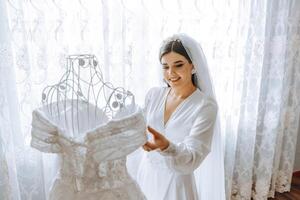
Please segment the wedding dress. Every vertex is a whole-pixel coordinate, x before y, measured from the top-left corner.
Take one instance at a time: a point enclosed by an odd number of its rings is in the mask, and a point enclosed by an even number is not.
[[[31,146],[43,152],[52,153],[56,153],[60,159],[60,169],[54,182],[51,189],[49,199],[54,200],[117,200],[121,199],[126,200],[140,200],[145,198],[139,187],[136,183],[129,175],[126,168],[126,155],[132,152],[145,143],[147,138],[144,132],[146,127],[142,113],[136,106],[123,110],[116,114],[111,121],[102,110],[87,102],[76,100],[67,100],[60,102],[55,102],[50,105],[45,105],[33,111],[32,128],[32,135]],[[49,111],[50,106],[56,106],[56,108],[65,108],[55,112]],[[72,110],[75,106],[78,111],[76,117]],[[72,125],[67,123],[72,121]]]

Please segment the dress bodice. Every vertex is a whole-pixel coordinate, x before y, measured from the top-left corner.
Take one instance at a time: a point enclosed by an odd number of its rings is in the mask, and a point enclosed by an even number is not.
[[[59,173],[57,177],[58,182],[55,182],[51,193],[52,199],[60,199],[60,195],[64,199],[78,199],[82,198],[91,199],[97,198],[94,194],[101,194],[102,197],[97,199],[117,199],[121,195],[123,199],[142,199],[144,198],[137,185],[131,178],[127,172],[126,165],[126,156],[146,142],[145,127],[145,122],[141,111],[136,109],[121,115],[117,118],[109,121],[107,117],[99,110],[99,117],[91,117],[94,112],[86,113],[88,109],[78,109],[78,116],[82,117],[80,121],[81,127],[72,133],[72,128],[67,124],[68,120],[58,120],[64,115],[49,115],[46,106],[33,111],[32,128],[32,139],[31,143],[32,147],[44,152],[57,153],[61,159]],[[68,113],[65,113],[65,118],[71,117]],[[61,192],[63,187],[63,194],[56,194]],[[92,115],[88,117],[83,117],[82,116]],[[135,193],[134,197],[130,192]]]

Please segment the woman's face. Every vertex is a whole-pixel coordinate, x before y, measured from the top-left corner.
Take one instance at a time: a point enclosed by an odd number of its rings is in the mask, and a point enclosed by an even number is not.
[[[174,52],[171,52],[164,55],[161,60],[163,71],[163,75],[166,82],[172,87],[181,87],[186,86],[190,84],[194,84],[192,82],[192,73],[193,65],[190,63],[188,61],[185,57],[179,54]]]

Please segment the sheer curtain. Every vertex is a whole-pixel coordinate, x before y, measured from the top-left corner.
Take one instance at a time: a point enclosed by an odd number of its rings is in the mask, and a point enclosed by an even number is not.
[[[220,100],[223,118],[223,130],[226,137],[226,166],[227,190],[228,198],[235,199],[254,199],[261,200],[273,197],[275,191],[282,192],[289,191],[293,168],[296,146],[300,106],[300,64],[299,60],[300,42],[300,1],[281,1],[248,1],[240,4],[239,18],[241,22],[238,29],[238,34],[234,43],[234,55],[235,59],[226,81],[222,80],[223,72],[215,76],[220,82],[218,89],[223,91],[223,97],[227,102]],[[217,63],[229,57],[223,56]]]
[[[31,111],[39,105],[41,98],[41,92],[44,87],[57,81],[65,70],[65,57],[70,54],[92,53],[96,55],[106,80],[116,85],[126,87],[136,95],[136,101],[141,104],[148,89],[155,85],[161,84],[160,67],[158,61],[158,51],[161,40],[175,32],[185,32],[201,42],[207,57],[212,76],[214,80],[220,111],[221,122],[225,145],[226,185],[227,199],[264,199],[273,195],[275,190],[281,192],[289,190],[296,142],[300,104],[300,66],[299,54],[300,40],[300,18],[299,14],[300,2],[296,0],[279,0],[275,1],[261,0],[226,0],[222,1],[212,0],[159,0],[147,1],[141,0],[93,1],[49,0],[43,1],[5,0],[0,2],[0,90],[0,199],[16,199],[41,200],[46,198],[55,169],[49,168],[53,156],[41,154],[29,147],[30,133]]]

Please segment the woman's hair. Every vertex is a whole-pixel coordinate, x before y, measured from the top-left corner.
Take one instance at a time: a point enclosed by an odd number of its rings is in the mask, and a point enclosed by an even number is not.
[[[187,59],[189,63],[192,63],[192,61],[185,49],[183,45],[179,39],[175,39],[177,40],[169,40],[163,43],[163,44],[160,49],[159,56],[159,61],[161,62],[162,57],[167,54],[171,52],[174,52],[179,54],[183,56]],[[192,82],[194,86],[196,86],[197,80],[196,74],[192,74]]]
[[[165,54],[171,53],[169,52],[174,52],[179,54],[183,56],[187,59],[189,63],[193,63],[192,62],[186,51],[184,47],[179,39],[175,39],[177,40],[170,40],[166,42],[164,42],[160,49],[159,57],[160,63],[162,58]]]

